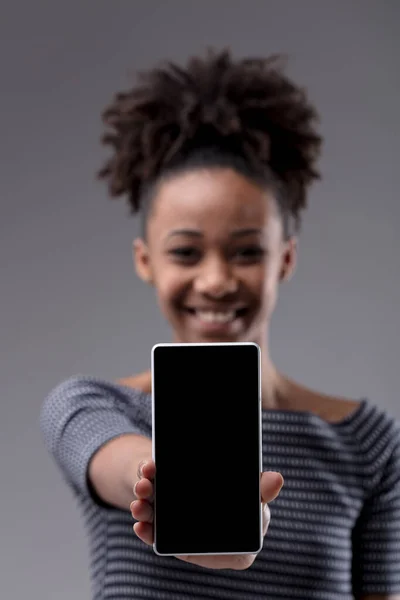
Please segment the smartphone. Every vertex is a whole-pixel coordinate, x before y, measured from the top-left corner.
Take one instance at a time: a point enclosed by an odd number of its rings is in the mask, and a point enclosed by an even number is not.
[[[152,348],[152,432],[153,457],[156,467],[154,486],[154,552],[160,556],[189,555],[246,554],[258,553],[262,547],[262,511],[260,482],[262,466],[261,400],[260,347],[253,343],[213,343],[209,344],[158,344]]]

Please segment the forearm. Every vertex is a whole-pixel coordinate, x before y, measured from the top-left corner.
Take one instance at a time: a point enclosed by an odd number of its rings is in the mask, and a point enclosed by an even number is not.
[[[133,488],[137,480],[137,474],[139,463],[143,460],[150,460],[152,456],[152,440],[142,435],[128,434],[114,439],[107,443],[96,452],[89,464],[88,475],[90,483],[97,495],[106,503],[124,510],[129,510],[130,504],[134,498]]]

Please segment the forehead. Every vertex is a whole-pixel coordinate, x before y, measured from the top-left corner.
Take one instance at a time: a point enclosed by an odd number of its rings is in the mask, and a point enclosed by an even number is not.
[[[230,169],[199,169],[171,176],[160,184],[157,190],[149,223],[149,228],[161,235],[172,229],[196,228],[206,233],[222,234],[233,229],[244,228],[266,228],[277,222],[277,212],[275,202],[271,194],[246,178]]]

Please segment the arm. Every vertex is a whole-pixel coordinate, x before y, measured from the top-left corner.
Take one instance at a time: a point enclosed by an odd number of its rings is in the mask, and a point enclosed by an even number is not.
[[[146,458],[151,458],[151,408],[147,395],[136,389],[123,388],[95,378],[83,377],[75,377],[63,382],[50,393],[43,404],[41,414],[41,428],[47,448],[59,467],[63,476],[75,493],[82,497],[91,497],[93,501],[106,508],[114,507],[129,510],[129,505],[133,498],[133,488],[139,462]]]
[[[137,474],[140,461],[152,459],[152,446],[150,438],[132,434],[116,438],[107,443],[95,453],[90,462],[88,473],[90,483],[93,487],[96,494],[106,503],[128,511],[134,496],[133,488],[138,478]]]

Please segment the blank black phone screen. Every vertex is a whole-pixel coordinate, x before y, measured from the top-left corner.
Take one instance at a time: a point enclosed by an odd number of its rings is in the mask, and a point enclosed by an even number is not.
[[[158,345],[153,348],[152,363],[153,385],[153,448],[156,471],[154,494],[154,508],[155,552],[162,555],[197,554],[254,553],[259,551],[262,542],[261,525],[260,475],[262,468],[260,414],[260,350],[256,344],[218,344]]]

